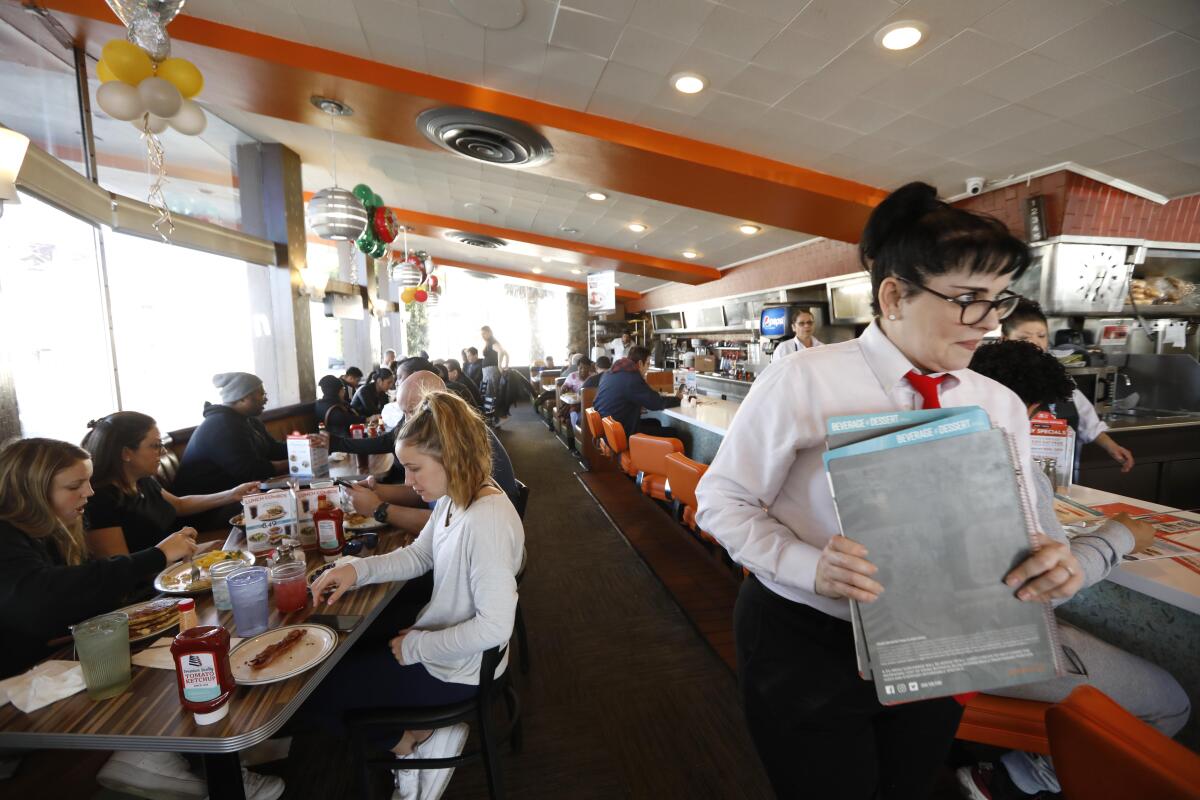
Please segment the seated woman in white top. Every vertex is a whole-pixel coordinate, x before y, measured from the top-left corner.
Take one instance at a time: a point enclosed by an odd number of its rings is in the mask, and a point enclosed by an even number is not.
[[[1190,700],[1181,686],[1166,670],[1133,654],[1124,651],[1060,620],[1058,633],[1067,674],[1054,679],[997,690],[990,694],[1049,703],[1061,702],[1080,684],[1095,686],[1140,719],[1172,737],[1184,727],[1190,715]],[[1154,542],[1155,526],[1123,513],[1069,540],[1054,512],[1054,487],[1041,471],[1035,469],[1036,508],[1041,529],[1058,541],[1067,542],[1085,571],[1084,589],[1104,579],[1126,554],[1141,550]],[[1075,386],[1061,363],[1031,342],[1009,341],[978,348],[972,359],[970,368],[1012,389],[1027,406],[1030,417],[1071,392]],[[1002,767],[989,764],[958,768],[958,779],[967,796],[976,800],[1001,797],[1016,798],[1061,790],[1048,757],[1012,750],[1001,758]]]
[[[1099,417],[1093,405],[1078,388],[1073,388],[1070,398],[1057,402],[1050,410],[1061,418],[1065,418],[1076,432],[1078,445],[1094,442],[1105,450],[1121,467],[1122,474],[1129,472],[1135,464],[1133,454],[1114,440],[1107,433],[1108,427]],[[1002,338],[1030,342],[1043,351],[1048,350],[1049,336],[1047,319],[1037,303],[1023,299],[1014,312],[1002,322]]]
[[[433,706],[465,701],[476,694],[483,651],[507,643],[512,635],[517,598],[516,576],[525,549],[522,522],[510,500],[491,480],[491,449],[484,421],[462,400],[449,392],[432,392],[424,398],[396,436],[396,456],[405,469],[407,481],[424,502],[437,502],[427,524],[410,546],[382,555],[363,559],[329,570],[312,587],[315,599],[330,591],[327,603],[332,604],[356,585],[412,579],[433,571],[433,594],[411,628],[396,631],[386,646],[362,640],[325,680],[306,706],[306,711],[329,715],[354,708],[398,706]],[[407,731],[393,749],[399,755],[407,755],[429,735],[429,731]],[[497,673],[502,673],[508,663],[506,652]]]
[[[1031,459],[1029,425],[1024,404],[1007,388],[966,368],[977,345],[1017,304],[1008,287],[1030,264],[1029,248],[999,221],[942,203],[931,186],[914,182],[894,192],[873,210],[860,243],[860,258],[871,274],[875,320],[858,339],[823,346],[773,365],[756,380],[697,490],[697,522],[752,574],[741,584],[734,620],[740,689],[751,737],[778,796],[855,800],[928,797],[957,731],[963,708],[951,697],[883,707],[873,685],[858,676],[848,599],[870,604],[886,591],[864,545],[842,536],[822,459],[827,417],[929,407],[977,405],[1012,436],[1022,464]],[[1071,597],[1083,583],[1083,569],[1066,544],[1038,536],[1036,550],[1007,574],[997,574],[1022,601],[1036,602]],[[1025,474],[1026,490],[1033,497],[1032,475]]]
[[[824,344],[813,336],[815,325],[814,315],[806,309],[797,309],[792,312],[791,327],[795,336],[777,346],[773,355],[772,362],[781,360],[787,356],[803,350]]]

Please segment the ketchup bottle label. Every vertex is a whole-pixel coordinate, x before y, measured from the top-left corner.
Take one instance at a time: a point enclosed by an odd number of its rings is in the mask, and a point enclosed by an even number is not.
[[[214,656],[210,653],[192,653],[179,658],[177,666],[183,679],[183,691],[185,699],[195,702],[205,702],[216,698],[222,693]]]
[[[317,520],[318,538],[318,544],[321,550],[338,551],[341,546],[338,539],[336,522],[333,520]]]

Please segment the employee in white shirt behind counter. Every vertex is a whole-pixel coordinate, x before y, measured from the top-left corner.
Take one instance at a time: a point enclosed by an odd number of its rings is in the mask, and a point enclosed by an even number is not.
[[[1058,417],[1066,420],[1077,435],[1078,445],[1094,442],[1105,450],[1121,467],[1122,473],[1128,473],[1135,464],[1132,452],[1121,446],[1107,433],[1108,427],[1099,417],[1094,406],[1078,388],[1074,389],[1068,400],[1055,403],[1049,410]],[[1029,341],[1043,351],[1049,350],[1049,332],[1047,319],[1037,303],[1023,298],[1015,310],[1002,324],[1002,337],[1007,340]]]
[[[823,344],[813,336],[815,325],[814,315],[806,309],[796,309],[792,311],[791,328],[795,336],[779,344],[775,349],[771,363],[779,361],[789,355]]]
[[[1011,390],[966,368],[977,345],[1016,305],[1018,298],[1007,288],[1030,264],[1030,250],[998,221],[942,203],[931,186],[914,182],[894,192],[873,211],[860,242],[860,259],[871,272],[875,320],[858,339],[803,351],[766,370],[754,384],[698,489],[698,523],[724,546],[734,561],[752,571],[741,587],[735,611],[738,675],[749,731],[778,797],[917,798],[929,796],[955,735],[963,709],[953,697],[883,707],[877,700],[873,685],[858,676],[847,598],[869,604],[888,588],[874,579],[877,569],[864,546],[841,535],[822,460],[827,417],[943,406],[978,405],[1014,437],[1021,463],[1031,462],[1027,408]],[[1037,602],[1073,596],[1082,584],[1083,571],[1067,545],[1041,537],[1037,551],[1002,578],[1023,601]],[[1022,479],[1030,496],[1035,492],[1028,469]]]

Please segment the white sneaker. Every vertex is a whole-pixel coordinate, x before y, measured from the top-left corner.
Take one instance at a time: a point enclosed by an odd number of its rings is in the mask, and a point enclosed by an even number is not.
[[[192,772],[186,760],[176,752],[119,751],[113,754],[97,775],[96,780],[100,785],[113,790],[153,800],[200,800],[208,794],[205,780]]]
[[[288,758],[293,738],[289,736],[275,739],[268,739],[240,752],[240,759],[243,767],[251,767]]]
[[[285,784],[282,778],[263,775],[241,768],[242,776],[246,800],[276,800],[284,793]]]
[[[414,769],[393,769],[395,789],[392,796],[392,800],[418,800],[419,786],[419,771]],[[415,752],[405,755],[395,755],[398,761],[416,757]]]
[[[469,731],[469,726],[463,722],[452,726],[435,729],[432,735],[417,748],[415,752],[419,752],[421,758],[447,758],[459,755],[463,752]],[[446,789],[455,770],[451,768],[436,770],[423,770],[420,774],[420,783],[419,800],[439,800]]]

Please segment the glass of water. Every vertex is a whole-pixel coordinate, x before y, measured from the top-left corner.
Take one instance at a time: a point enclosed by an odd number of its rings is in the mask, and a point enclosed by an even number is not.
[[[233,607],[226,582],[227,576],[247,565],[239,561],[223,561],[213,565],[209,570],[213,598],[215,607],[221,611],[231,611]]]
[[[80,662],[88,696],[94,700],[102,700],[121,694],[131,682],[131,666],[128,627],[128,616],[123,612],[115,612],[94,617],[71,627],[77,656]]]
[[[264,567],[245,567],[227,576],[226,582],[232,605],[237,635],[244,638],[254,636],[266,631],[269,626],[268,583],[269,571]]]

